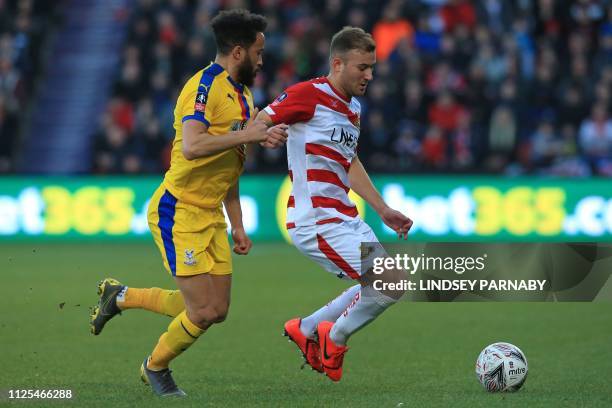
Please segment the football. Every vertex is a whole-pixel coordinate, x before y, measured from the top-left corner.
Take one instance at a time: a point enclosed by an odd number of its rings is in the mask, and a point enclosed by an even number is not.
[[[479,381],[488,392],[514,392],[519,390],[525,382],[528,372],[528,364],[524,353],[517,347],[509,343],[502,342],[498,342],[485,347],[480,354],[476,362],[476,374]]]

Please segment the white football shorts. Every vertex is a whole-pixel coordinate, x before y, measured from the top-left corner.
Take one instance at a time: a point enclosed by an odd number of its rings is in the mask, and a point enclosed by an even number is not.
[[[355,220],[309,226],[300,226],[287,230],[295,246],[304,254],[319,264],[327,271],[334,274],[340,278],[357,280],[370,269],[373,262],[373,258],[377,256],[385,256],[384,251],[372,229],[360,217]],[[362,249],[362,243],[369,243],[374,244],[366,246]]]

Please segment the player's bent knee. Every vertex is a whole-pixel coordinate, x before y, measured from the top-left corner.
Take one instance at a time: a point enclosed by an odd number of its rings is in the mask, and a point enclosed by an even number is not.
[[[210,306],[205,307],[188,311],[188,317],[194,324],[203,329],[207,328],[213,324],[218,322],[219,314],[215,308]]]
[[[215,323],[220,323],[226,320],[228,314],[228,310],[226,309],[224,310],[217,310],[216,318]]]
[[[213,306],[215,310],[216,314],[216,318],[215,323],[220,323],[226,320],[229,310],[229,302],[222,302],[224,301],[214,304]]]

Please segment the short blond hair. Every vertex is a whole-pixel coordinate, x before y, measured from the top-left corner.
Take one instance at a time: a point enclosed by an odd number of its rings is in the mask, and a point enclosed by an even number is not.
[[[339,54],[343,54],[351,50],[357,50],[367,52],[373,52],[377,48],[373,37],[362,29],[357,27],[345,26],[332,37],[330,48],[330,59]]]

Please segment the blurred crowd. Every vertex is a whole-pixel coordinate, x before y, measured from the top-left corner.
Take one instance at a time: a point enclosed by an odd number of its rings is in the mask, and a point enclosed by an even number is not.
[[[45,2],[30,0],[0,0],[0,173],[12,172],[15,147],[20,125],[26,120],[28,103],[33,94],[34,81],[40,69],[42,43],[52,21],[53,2]]]
[[[221,7],[244,7],[267,16],[269,22],[263,71],[252,88],[256,105],[262,108],[290,84],[328,73],[328,44],[332,34],[345,25],[360,26],[373,34],[378,45],[375,78],[363,99],[359,156],[371,172],[461,172],[579,176],[599,175],[612,176],[612,121],[611,116],[612,64],[612,2],[607,0],[414,0],[408,1],[324,0],[306,1],[291,0],[225,1],[213,0],[137,0],[113,93],[97,131],[94,159],[96,173],[128,173],[161,172],[168,166],[174,104],[184,81],[215,58],[215,46],[209,22]],[[255,147],[248,152],[247,170],[259,172],[285,172],[285,149],[268,150]]]

